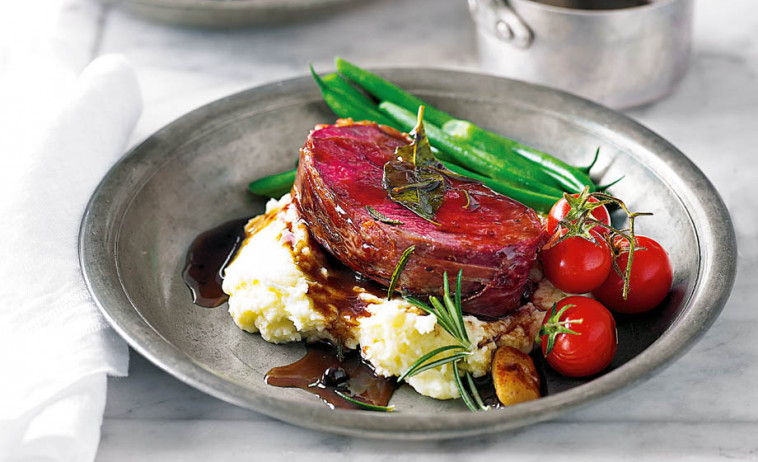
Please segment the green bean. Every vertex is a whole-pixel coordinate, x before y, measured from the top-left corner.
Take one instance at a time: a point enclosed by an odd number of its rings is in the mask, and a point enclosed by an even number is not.
[[[578,168],[572,166],[559,159],[542,152],[479,127],[467,121],[461,120],[450,120],[442,128],[444,132],[477,148],[501,155],[510,157],[515,154],[538,165],[563,188],[569,192],[578,193],[582,191],[585,185],[589,185],[592,192],[596,190],[596,186],[587,173]]]
[[[324,76],[322,79],[327,86],[336,90],[340,90],[373,107],[377,106],[371,99],[340,76],[340,74],[332,73]],[[432,146],[432,150],[434,154],[438,159],[452,162],[454,160],[447,154],[440,151],[436,148]],[[401,130],[398,124],[394,123],[395,124],[385,124]],[[348,117],[352,117],[349,114]]]
[[[562,191],[543,182],[531,175],[531,171],[518,168],[510,168],[504,160],[486,152],[460,142],[431,123],[427,122],[424,126],[431,144],[435,147],[453,157],[457,163],[473,171],[498,179],[521,185],[523,188],[560,196]],[[415,125],[417,120],[416,115],[397,105],[387,101],[382,101],[379,105],[379,110],[386,114],[397,122],[405,131],[411,131]]]
[[[376,103],[368,96],[355,87],[337,73],[330,73],[322,77],[323,82],[329,87],[343,92],[366,105],[376,108]]]
[[[454,173],[477,180],[494,191],[518,201],[529,207],[542,212],[548,212],[551,208],[561,197],[528,190],[507,182],[489,178],[471,171],[452,163],[442,161],[443,165]]]
[[[439,161],[443,161],[455,163],[456,162],[454,158],[450,155],[440,150],[433,146],[432,147],[432,151],[434,155]]]
[[[376,75],[342,59],[337,57],[335,61],[338,72],[358,85],[377,99],[381,101],[389,101],[408,110],[415,114],[421,105],[425,106],[425,119],[435,125],[442,126],[446,121],[454,119],[451,115],[432,107],[420,99],[407,92],[398,86]]]
[[[257,195],[275,198],[279,198],[291,190],[296,176],[297,168],[289,171],[261,178],[250,183],[248,186],[250,192]]]
[[[580,192],[586,184],[594,191],[598,188],[590,178],[586,169],[575,167],[559,159],[466,122],[457,120],[450,115],[431,106],[394,84],[370,72],[340,58],[335,58],[336,65],[339,72],[378,99],[391,102],[415,114],[421,104],[426,107],[425,117],[431,123],[442,127],[443,131],[454,136],[480,150],[500,156],[505,152],[511,153],[507,158],[509,162],[529,172],[529,176],[549,185],[556,185],[569,192]],[[455,126],[460,123],[472,125],[470,127]],[[532,168],[534,164],[540,165],[539,169]],[[452,124],[449,128],[444,127],[448,124]],[[532,162],[527,165],[522,161]]]
[[[374,121],[380,124],[387,125],[398,129],[397,124],[378,111],[375,107],[368,105],[351,95],[328,85],[319,76],[311,66],[311,72],[314,79],[318,85],[324,100],[336,115],[341,118],[352,118],[357,121],[362,120]]]
[[[444,132],[460,141],[499,157],[508,163],[528,171],[532,172],[533,176],[543,182],[559,189],[565,189],[565,185],[561,182],[557,180],[548,172],[544,168],[541,164],[516,153],[506,143],[488,143],[478,142],[479,139],[471,136],[475,129],[468,127],[473,124],[466,121],[455,119],[447,122],[441,127]],[[574,192],[573,185],[568,192]]]

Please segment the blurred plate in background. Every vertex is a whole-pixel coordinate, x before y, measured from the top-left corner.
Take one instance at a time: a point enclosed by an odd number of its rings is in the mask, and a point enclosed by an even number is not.
[[[133,12],[149,19],[172,24],[218,28],[229,27],[239,27],[257,24],[303,20],[332,10],[339,5],[356,2],[358,0],[124,0],[120,5]]]

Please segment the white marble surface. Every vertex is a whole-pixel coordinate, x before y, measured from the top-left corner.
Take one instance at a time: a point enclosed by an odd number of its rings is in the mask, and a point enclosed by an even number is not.
[[[719,320],[687,354],[659,374],[639,386],[551,422],[535,425],[512,434],[453,441],[421,443],[376,442],[303,430],[223,402],[188,387],[132,352],[130,376],[110,381],[98,461],[226,460],[236,457],[255,460],[291,460],[315,456],[317,461],[330,455],[346,460],[433,460],[452,459],[488,460],[494,457],[527,460],[671,460],[758,459],[758,308],[753,297],[758,290],[758,198],[749,189],[758,173],[758,0],[701,0],[697,3],[693,62],[688,75],[677,91],[664,101],[628,113],[675,144],[703,170],[720,191],[732,215],[739,240],[739,270],[733,293]],[[111,52],[124,53],[136,67],[144,93],[145,111],[134,136],[134,143],[187,111],[224,95],[262,83],[303,74],[309,61],[319,69],[327,70],[336,54],[369,66],[418,66],[476,69],[474,34],[463,0],[363,1],[311,22],[234,31],[212,31],[170,27],[146,22],[115,7],[101,5],[90,0],[67,0],[60,26],[84,57]]]

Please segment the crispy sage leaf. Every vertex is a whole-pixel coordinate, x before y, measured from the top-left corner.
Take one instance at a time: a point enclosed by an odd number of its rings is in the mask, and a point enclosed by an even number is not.
[[[404,223],[398,220],[392,219],[379,212],[370,206],[365,206],[366,209],[370,216],[380,222],[388,224],[397,225],[403,225]]]
[[[438,162],[434,156],[423,126],[423,118],[424,106],[419,107],[417,127],[411,132],[414,140],[411,144],[397,148],[395,158],[384,165],[383,185],[391,200],[407,208],[422,218],[435,224],[435,214],[442,204],[446,188],[445,176],[439,171]]]
[[[437,162],[434,156],[423,125],[424,106],[420,106],[419,108],[417,125],[410,134],[413,138],[413,142],[408,145],[400,147],[396,149],[396,154],[403,161],[408,162],[416,166],[425,167],[436,166]]]

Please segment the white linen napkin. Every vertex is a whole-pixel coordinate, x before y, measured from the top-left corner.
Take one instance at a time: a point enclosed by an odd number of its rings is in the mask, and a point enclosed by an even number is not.
[[[134,71],[123,57],[103,56],[92,62],[78,77],[67,80],[65,73],[49,76],[47,84],[56,89],[57,109],[36,107],[38,114],[30,114],[19,107],[1,109],[0,122],[6,121],[14,130],[0,135],[0,169],[0,425],[0,461],[88,461],[94,459],[98,444],[106,393],[106,375],[125,376],[128,368],[128,351],[125,343],[106,324],[91,299],[80,272],[77,239],[80,222],[89,197],[106,171],[122,154],[141,111],[141,96]],[[47,91],[44,87],[31,88],[20,85],[16,101]],[[39,75],[29,75],[30,79],[40,79]],[[7,141],[22,138],[20,142]]]

